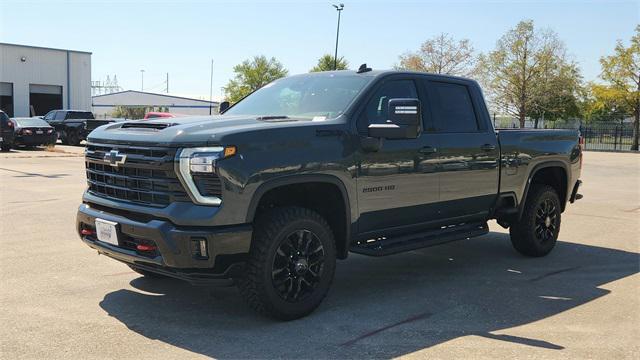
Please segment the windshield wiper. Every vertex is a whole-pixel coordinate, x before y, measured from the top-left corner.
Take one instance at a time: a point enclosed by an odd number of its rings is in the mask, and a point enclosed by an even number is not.
[[[285,115],[269,115],[267,116],[262,116],[255,118],[258,120],[272,120],[285,119],[289,119],[289,117]]]

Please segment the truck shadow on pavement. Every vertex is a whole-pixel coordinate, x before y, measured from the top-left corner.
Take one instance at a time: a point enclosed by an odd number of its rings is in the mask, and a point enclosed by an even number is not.
[[[608,294],[608,290],[598,287],[639,272],[639,254],[611,249],[559,241],[555,250],[545,258],[524,258],[512,250],[507,234],[493,232],[482,237],[382,258],[371,258],[351,254],[349,259],[339,263],[333,287],[324,303],[308,317],[290,322],[277,322],[257,316],[243,303],[236,288],[217,288],[195,287],[177,280],[155,280],[136,278],[130,284],[139,291],[123,289],[107,294],[100,305],[108,314],[143,336],[197,353],[216,358],[373,358],[390,358],[418,351],[459,337],[473,335],[495,340],[498,347],[503,341],[525,348],[534,347],[560,351],[566,346],[555,342],[552,333],[540,335],[545,338],[529,338],[509,334],[510,328],[535,322],[580,306]]]

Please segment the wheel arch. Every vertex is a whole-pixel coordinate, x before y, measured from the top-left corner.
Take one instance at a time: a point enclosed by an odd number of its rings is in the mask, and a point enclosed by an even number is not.
[[[351,207],[347,190],[343,182],[336,176],[324,174],[309,174],[282,177],[267,181],[259,186],[254,193],[249,205],[246,218],[246,223],[252,223],[264,205],[279,195],[289,195],[285,205],[297,205],[307,207],[320,213],[329,223],[333,230],[336,242],[337,257],[343,259],[347,257],[352,234]],[[309,206],[309,204],[317,204],[321,200],[318,193],[311,196],[299,196],[301,190],[320,186],[325,192],[331,189],[329,194],[322,194],[322,201],[327,200],[330,207]],[[339,207],[339,211],[333,213],[327,211],[330,209],[334,209],[335,205]]]
[[[569,171],[566,163],[559,161],[551,161],[542,163],[536,165],[529,174],[522,196],[518,205],[518,220],[521,219],[525,204],[532,184],[537,183],[547,184],[553,187],[558,193],[560,200],[562,211],[565,209],[567,198],[567,192],[569,188]]]

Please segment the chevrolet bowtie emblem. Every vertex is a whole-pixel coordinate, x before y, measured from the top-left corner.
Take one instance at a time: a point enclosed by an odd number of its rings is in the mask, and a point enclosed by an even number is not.
[[[118,150],[112,150],[109,152],[104,154],[103,160],[107,162],[112,166],[116,167],[125,163],[126,159],[126,155],[123,154],[119,154]]]

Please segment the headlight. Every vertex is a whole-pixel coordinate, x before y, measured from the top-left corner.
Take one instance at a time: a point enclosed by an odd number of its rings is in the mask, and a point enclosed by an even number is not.
[[[236,151],[236,146],[229,146],[225,147],[219,146],[217,147],[183,148],[177,155],[177,160],[176,164],[179,177],[183,185],[188,191],[191,198],[195,203],[207,205],[219,205],[221,201],[220,197],[202,196],[194,183],[192,175],[197,174],[214,174],[216,170],[216,162],[221,159],[235,155]]]

